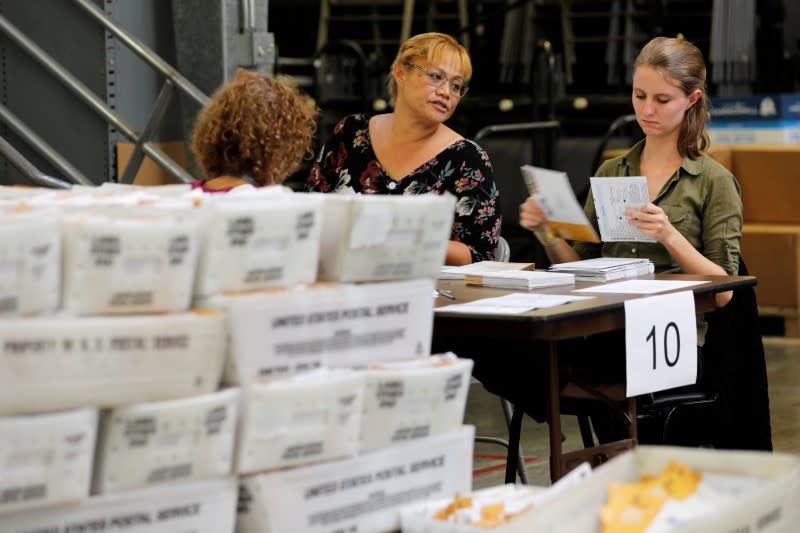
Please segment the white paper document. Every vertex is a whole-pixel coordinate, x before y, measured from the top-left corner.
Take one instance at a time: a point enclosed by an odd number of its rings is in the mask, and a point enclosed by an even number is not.
[[[620,282],[604,284],[573,291],[574,292],[628,294],[651,294],[690,287],[696,285],[710,283],[706,281],[663,280],[642,279],[634,279]]]
[[[642,176],[631,176],[629,177],[591,177],[590,181],[602,242],[619,241],[656,242],[654,238],[647,236],[635,227],[628,223],[629,218],[623,213],[628,209],[639,210],[650,201],[646,177]]]
[[[529,192],[541,206],[547,217],[549,226],[553,233],[564,239],[599,242],[597,234],[577,200],[566,173],[532,166],[524,164],[521,168],[522,175]]]
[[[625,301],[626,374],[626,396],[631,397],[695,383],[697,378],[697,334],[694,298],[692,292],[687,290],[673,293]]]
[[[518,293],[512,293],[504,296],[477,300],[463,304],[455,304],[438,308],[434,311],[439,312],[443,311],[474,314],[515,314],[537,309],[551,307],[593,298],[584,296]]]

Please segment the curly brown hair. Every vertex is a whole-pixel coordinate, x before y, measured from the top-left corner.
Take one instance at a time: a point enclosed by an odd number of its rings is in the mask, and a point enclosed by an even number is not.
[[[313,157],[311,146],[319,110],[312,98],[299,92],[297,88],[287,81],[239,68],[235,77],[215,92],[210,101],[199,113],[192,137],[192,150],[207,179],[223,176],[251,176],[258,185],[280,184],[300,166],[301,160]]]

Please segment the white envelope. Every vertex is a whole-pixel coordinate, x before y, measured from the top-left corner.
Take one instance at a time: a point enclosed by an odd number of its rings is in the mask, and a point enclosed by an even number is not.
[[[17,316],[55,311],[60,304],[61,290],[61,237],[60,220],[56,212],[45,210],[34,210],[27,212],[0,212],[0,317]]]
[[[348,459],[272,473],[242,476],[237,519],[237,533],[281,533],[286,532],[327,533],[333,531],[357,531],[361,533],[398,531],[400,526],[400,511],[406,505],[434,498],[448,497],[471,490],[474,430],[473,426],[464,426],[454,431]]]
[[[79,409],[56,413],[39,415],[0,417],[0,515],[30,509],[83,500],[89,497],[89,493],[97,427],[97,411],[93,409]]]
[[[472,359],[462,359],[450,354],[427,357],[412,361],[374,365],[366,371],[366,391],[360,438],[361,451],[368,451],[453,430],[462,425],[473,364]]]
[[[176,314],[105,317],[56,317],[0,320],[0,414],[32,413],[88,406],[112,407],[142,402],[172,399],[212,392],[218,387],[225,355],[225,332],[223,315],[212,311]]]
[[[320,237],[322,221],[321,200],[300,195],[243,195],[221,198],[208,203],[205,228],[194,291],[196,295],[210,295],[218,292],[251,290],[269,287],[279,287],[312,283],[316,280],[319,257]]]
[[[127,533],[173,533],[180,532],[203,533],[234,533],[237,499],[237,486],[235,478],[229,478],[177,484],[92,497],[78,505],[63,506],[0,517],[0,530],[4,533],[123,531]]]
[[[172,215],[164,209],[128,209],[118,216],[99,214],[85,214],[66,216],[64,220],[64,308],[70,312],[81,314],[118,314],[186,311],[191,303],[192,288],[199,247],[200,215],[192,210],[182,210]]]
[[[208,299],[205,304],[227,311],[230,336],[230,351],[226,366],[225,383],[233,385],[248,384],[260,379],[287,376],[321,367],[339,368],[365,366],[374,362],[407,360],[430,353],[433,315],[433,279],[412,280],[358,285],[317,286],[234,296],[219,296]]]
[[[455,207],[455,196],[430,194],[410,196],[335,195],[326,194],[324,200],[322,244],[319,279],[331,281],[370,281],[427,277],[436,278],[444,262],[447,245],[450,237]]]
[[[357,452],[365,383],[364,373],[345,370],[322,370],[270,382],[253,384],[244,390],[244,402],[240,430],[237,473],[243,474],[276,468],[353,456]]]
[[[93,487],[94,493],[108,493],[175,482],[183,482],[231,475],[233,466],[234,448],[240,391],[232,388],[204,395],[168,401],[144,403],[118,408],[104,413],[101,422]]]

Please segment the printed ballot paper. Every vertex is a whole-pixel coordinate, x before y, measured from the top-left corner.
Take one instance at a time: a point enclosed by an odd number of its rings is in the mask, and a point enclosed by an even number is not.
[[[360,440],[362,452],[454,430],[462,424],[473,363],[472,359],[461,359],[451,353],[426,357],[410,361],[372,365],[366,372],[366,390]]]
[[[90,485],[97,426],[97,411],[93,409],[80,409],[49,414],[22,416],[0,417],[0,515],[13,512],[69,502],[76,502],[88,498]]]
[[[548,226],[554,235],[563,239],[595,242],[599,242],[599,238],[576,198],[566,173],[532,166],[526,165],[521,167],[522,175],[529,192],[541,206],[548,219]]]
[[[234,477],[190,483],[183,483],[92,497],[78,505],[62,506],[5,516],[0,516],[0,530],[4,533],[17,533],[50,532],[67,533],[110,532],[123,531],[127,533],[173,533],[180,532],[203,533],[234,533],[237,499],[237,485]]]
[[[233,296],[218,296],[208,299],[207,304],[227,311],[230,331],[230,349],[225,372],[225,382],[231,384],[249,384],[260,379],[287,376],[325,366],[330,368],[362,366],[375,362],[406,360],[430,353],[433,315],[432,295],[434,284],[432,279],[413,280],[365,284],[322,285]]]
[[[646,177],[642,176],[632,176],[628,177],[591,177],[590,182],[602,240],[605,242],[620,241],[657,242],[654,238],[647,236],[634,226],[628,223],[628,217],[623,213],[628,209],[639,210],[650,201]]]
[[[356,531],[366,533],[397,531],[400,527],[400,510],[406,505],[434,498],[450,497],[470,490],[474,433],[473,426],[464,426],[454,431],[361,455],[355,458],[264,474],[241,477],[236,533],[281,533],[285,532],[328,533],[335,531]]]
[[[225,339],[224,318],[219,312],[197,312],[176,314],[99,317],[58,317],[0,320],[0,414],[22,414],[90,406],[111,407],[143,402],[171,399],[213,392],[218,386],[224,361]]]
[[[251,385],[243,389],[243,411],[240,422],[237,473],[243,474],[308,463],[354,456],[358,451],[358,438],[361,425],[365,382],[364,372],[345,369],[320,369],[287,378]]]
[[[145,403],[123,407],[105,412],[101,420],[93,488],[95,493],[107,493],[159,485],[179,481],[183,482],[231,475],[240,390],[231,388],[205,395],[175,400]]]

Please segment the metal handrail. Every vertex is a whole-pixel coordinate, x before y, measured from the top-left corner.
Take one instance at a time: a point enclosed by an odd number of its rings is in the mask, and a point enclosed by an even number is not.
[[[188,183],[195,179],[148,139],[157,131],[168,103],[176,87],[204,107],[210,98],[145,45],[116,24],[102,11],[87,0],[73,0],[84,10],[154,69],[160,72],[166,78],[149,121],[142,135],[137,134],[134,128],[123,120],[100,98],[4,17],[0,14],[0,29],[23,50],[36,60],[107,122],[136,144],[132,155],[123,173],[124,181],[130,183],[138,170],[145,154],[177,180]],[[59,169],[75,182],[85,184],[93,184],[79,173],[67,171],[69,165],[62,158],[53,155],[54,151],[34,135],[22,135],[40,152],[53,162],[54,158],[60,160]],[[5,120],[9,117],[5,115],[1,118]]]
[[[21,154],[9,143],[2,137],[0,137],[0,151],[12,165],[25,175],[29,179],[34,182],[41,185],[57,188],[69,189],[72,184],[51,177],[44,174],[34,165]]]
[[[90,186],[94,183],[65,159],[43,139],[29,128],[5,106],[0,105],[0,119],[13,130],[15,134],[22,138],[29,146],[37,148],[39,153],[74,183]],[[38,182],[40,181],[29,176],[34,181]],[[16,166],[20,171],[26,171]],[[44,181],[40,184],[46,185]]]

